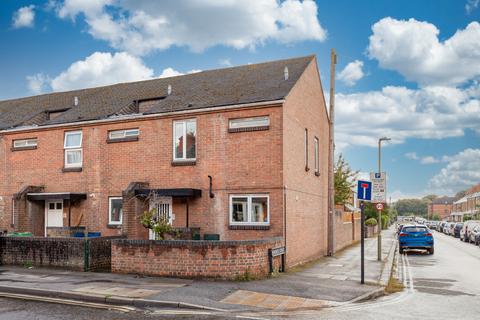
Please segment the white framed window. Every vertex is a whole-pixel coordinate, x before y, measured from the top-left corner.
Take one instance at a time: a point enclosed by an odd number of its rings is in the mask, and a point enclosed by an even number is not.
[[[64,147],[65,156],[64,154],[65,162],[65,167],[67,168],[78,167],[82,167],[82,157],[83,159],[82,150],[82,131],[68,131],[70,132],[65,132]]]
[[[108,136],[108,137],[110,140],[121,139],[132,137],[138,137],[140,132],[138,128],[134,129],[129,129],[117,130],[109,131]]]
[[[315,173],[319,173],[319,140],[316,136],[314,139],[314,157]]]
[[[13,143],[13,148],[22,148],[33,147],[37,147],[37,138],[31,138],[29,139],[24,139],[14,140]]]
[[[117,225],[122,224],[123,218],[123,201],[122,197],[109,197],[109,224],[112,225]]]
[[[190,120],[173,121],[173,157],[174,161],[187,161],[196,160],[196,119],[188,119]]]
[[[305,128],[304,141],[304,148],[305,166],[305,170],[307,171],[309,170],[308,161],[308,130],[309,129]]]
[[[263,194],[238,194],[236,195],[230,195],[229,202],[230,211],[229,215],[230,225],[269,225],[270,220],[269,209],[269,195]]]
[[[239,129],[257,127],[268,127],[269,125],[269,116],[260,116],[260,117],[238,118],[229,120],[229,129]]]

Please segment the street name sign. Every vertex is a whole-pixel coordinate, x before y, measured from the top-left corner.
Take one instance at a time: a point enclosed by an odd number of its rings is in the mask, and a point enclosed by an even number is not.
[[[371,172],[370,175],[370,179],[372,183],[372,197],[371,201],[374,203],[386,203],[386,174],[385,172],[377,173]]]
[[[358,200],[371,201],[372,191],[372,183],[369,181],[358,180],[357,195]]]

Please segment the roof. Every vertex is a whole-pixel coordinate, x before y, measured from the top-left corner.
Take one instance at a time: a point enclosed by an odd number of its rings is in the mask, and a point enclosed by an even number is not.
[[[231,106],[250,103],[280,100],[285,98],[310,62],[315,58],[309,56],[200,72],[179,76],[127,83],[122,83],[100,87],[40,95],[16,99],[0,101],[0,130],[24,126],[37,126],[103,119],[117,115],[130,114],[150,114],[190,110],[221,106]],[[150,100],[148,110],[140,111],[138,101]],[[288,80],[284,78],[284,68],[288,66]],[[48,118],[48,113],[58,112],[55,117]],[[171,88],[171,95],[167,94],[169,84]],[[78,104],[73,103],[77,98]]]
[[[440,197],[433,200],[432,203],[433,204],[453,204],[455,200],[455,197],[451,197],[443,196],[445,197]]]

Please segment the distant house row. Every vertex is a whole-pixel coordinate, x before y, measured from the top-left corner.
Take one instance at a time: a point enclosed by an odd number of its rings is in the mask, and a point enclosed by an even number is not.
[[[437,215],[442,220],[458,222],[464,221],[465,217],[471,217],[477,214],[480,214],[480,182],[466,191],[464,196],[460,198],[444,196],[435,199],[428,205],[428,217],[431,218]]]

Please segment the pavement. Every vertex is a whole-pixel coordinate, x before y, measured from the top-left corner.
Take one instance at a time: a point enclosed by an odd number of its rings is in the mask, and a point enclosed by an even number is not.
[[[345,249],[332,257],[328,257],[268,279],[242,282],[236,281],[218,281],[192,280],[106,273],[76,272],[53,269],[0,266],[0,298],[13,294],[24,294],[44,297],[68,299],[85,302],[132,306],[142,308],[174,308],[218,311],[249,312],[310,310],[341,306],[355,302],[363,301],[383,294],[383,289],[390,276],[395,255],[396,241],[393,228],[383,232],[383,261],[377,261],[377,245],[376,238],[366,239],[365,248],[365,285],[360,285],[360,245],[356,244]]]

